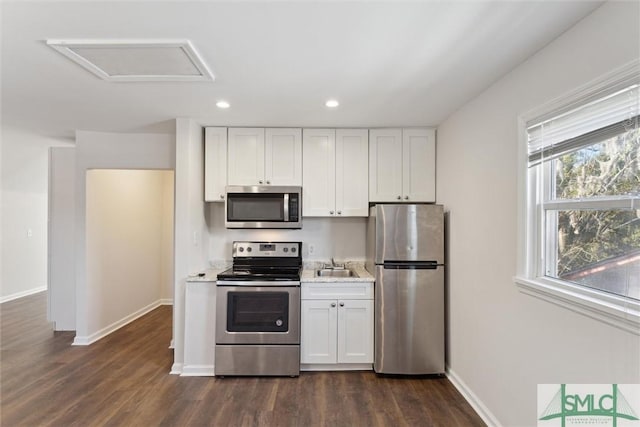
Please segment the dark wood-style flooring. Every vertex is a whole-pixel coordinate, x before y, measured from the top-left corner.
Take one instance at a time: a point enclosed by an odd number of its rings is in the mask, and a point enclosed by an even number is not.
[[[202,425],[235,426],[484,426],[483,422],[446,378],[398,378],[380,377],[370,372],[342,372],[302,373],[299,378],[218,378],[184,377],[169,374],[173,351],[167,348],[171,337],[171,307],[163,306],[88,347],[72,347],[74,332],[54,332],[46,320],[46,293],[40,293],[0,305],[1,329],[0,425],[4,427],[17,426],[198,426]]]

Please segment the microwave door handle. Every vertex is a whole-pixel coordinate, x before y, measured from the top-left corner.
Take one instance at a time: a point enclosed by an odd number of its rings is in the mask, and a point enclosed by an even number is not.
[[[284,205],[283,207],[284,221],[287,222],[289,221],[289,193],[284,193]]]

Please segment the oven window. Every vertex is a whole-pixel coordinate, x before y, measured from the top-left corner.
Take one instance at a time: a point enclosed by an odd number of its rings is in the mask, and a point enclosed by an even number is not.
[[[260,194],[252,194],[248,195],[244,194],[232,193],[228,195],[227,208],[227,221],[245,222],[250,221],[284,221],[284,195],[280,193]]]
[[[289,326],[289,293],[285,292],[261,292],[244,291],[242,292],[229,292],[227,302],[227,331],[232,332],[288,332]]]

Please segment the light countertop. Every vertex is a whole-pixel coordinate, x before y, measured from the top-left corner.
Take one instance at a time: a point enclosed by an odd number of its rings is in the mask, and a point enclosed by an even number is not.
[[[374,282],[374,277],[366,270],[362,264],[351,264],[347,263],[347,267],[351,269],[356,273],[358,277],[315,277],[315,269],[311,268],[304,268],[301,278],[301,282],[328,283],[362,282]]]
[[[301,276],[301,282],[329,283],[360,282],[374,282],[374,277],[364,268],[363,264],[348,264],[347,267],[352,269],[356,273],[358,277],[315,277],[315,268],[311,266],[305,266]],[[198,275],[191,275],[187,278],[187,282],[217,282],[217,275],[227,268],[210,268],[201,272],[202,276]]]
[[[227,269],[225,268],[211,268],[203,271],[204,276],[191,275],[187,278],[187,282],[217,282],[217,275]]]

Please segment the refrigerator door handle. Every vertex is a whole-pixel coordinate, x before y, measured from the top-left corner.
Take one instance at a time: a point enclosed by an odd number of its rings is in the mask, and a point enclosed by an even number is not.
[[[383,264],[383,268],[386,269],[436,269],[443,265],[436,262],[438,261],[385,261]]]

